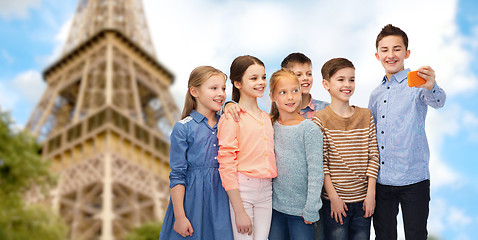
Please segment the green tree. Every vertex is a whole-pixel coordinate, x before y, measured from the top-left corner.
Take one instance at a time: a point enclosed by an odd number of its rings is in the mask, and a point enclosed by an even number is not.
[[[142,224],[142,225],[138,227],[133,229],[126,237],[125,240],[156,240],[159,238],[160,230],[161,232],[162,223],[156,222],[150,222],[148,223]]]
[[[22,239],[43,239],[48,240],[65,239],[67,228],[63,221],[48,208],[40,205],[29,205],[25,203],[24,198],[25,193],[34,186],[40,188],[42,193],[46,193],[46,189],[54,183],[55,177],[50,173],[48,162],[43,160],[40,156],[40,147],[32,136],[26,132],[18,131],[14,130],[14,124],[9,114],[0,110],[0,239],[18,240]]]

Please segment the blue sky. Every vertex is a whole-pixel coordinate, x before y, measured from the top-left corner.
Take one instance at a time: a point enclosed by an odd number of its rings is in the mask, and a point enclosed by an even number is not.
[[[177,104],[181,109],[188,75],[193,68],[200,65],[213,65],[228,73],[229,65],[236,56],[247,54],[255,55],[265,62],[268,76],[279,67],[281,61],[288,53],[301,51],[313,60],[315,81],[312,92],[313,97],[329,101],[329,97],[320,84],[320,66],[331,57],[346,57],[353,61],[356,67],[357,90],[351,100],[353,104],[363,107],[367,106],[369,94],[384,74],[381,64],[374,57],[375,37],[384,25],[391,23],[405,30],[409,36],[411,55],[405,66],[414,70],[423,65],[429,65],[436,70],[438,84],[446,91],[448,99],[444,108],[438,110],[430,109],[427,120],[427,131],[431,152],[432,197],[428,232],[443,239],[472,239],[478,235],[478,179],[478,99],[478,13],[478,4],[475,0],[401,1],[368,0],[364,1],[345,0],[341,1],[326,0],[278,1],[223,1],[217,0],[187,1],[143,0],[150,31],[158,59],[176,75],[176,82],[171,88]],[[46,86],[42,79],[42,71],[59,57],[77,4],[76,0],[55,1],[51,0],[20,0],[14,1],[0,0],[0,99],[0,108],[11,112],[19,127],[24,126]],[[263,99],[260,104],[267,110],[269,99]]]

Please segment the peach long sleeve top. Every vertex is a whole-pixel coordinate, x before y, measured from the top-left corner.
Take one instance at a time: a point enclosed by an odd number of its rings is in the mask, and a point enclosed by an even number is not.
[[[219,150],[217,158],[220,165],[219,170],[223,185],[226,191],[235,189],[239,189],[237,173],[239,172],[247,176],[254,178],[273,178],[277,176],[276,161],[275,163],[273,127],[269,115],[262,110],[260,119],[257,119],[247,112],[241,115],[241,120],[236,123],[230,115],[228,119],[222,116],[218,124],[218,130]]]

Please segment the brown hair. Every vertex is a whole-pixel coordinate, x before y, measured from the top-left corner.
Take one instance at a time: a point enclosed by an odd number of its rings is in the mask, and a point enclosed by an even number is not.
[[[321,72],[324,80],[329,81],[332,76],[338,71],[345,68],[351,68],[355,69],[353,63],[349,60],[345,58],[335,58],[328,60],[322,67]]]
[[[291,78],[296,80],[299,90],[299,92],[301,92],[301,88],[300,83],[296,75],[291,71],[284,68],[281,69],[273,73],[270,79],[269,88],[270,88],[270,92],[272,95],[274,91],[277,84],[280,80],[280,79],[287,78]],[[271,107],[270,115],[272,123],[273,123],[278,120],[279,116],[279,112],[277,106],[275,102],[272,102]],[[301,105],[300,100],[298,106],[298,107]]]
[[[234,82],[242,82],[242,78],[245,72],[248,68],[250,66],[256,64],[260,65],[264,67],[265,67],[264,63],[256,57],[248,55],[243,55],[245,56],[240,56],[236,58],[235,58],[230,67],[230,77],[232,85],[233,90],[232,93],[232,100],[238,103],[240,99],[240,94],[239,89],[238,89],[234,86]]]
[[[378,35],[376,39],[376,48],[378,48],[379,42],[384,38],[388,36],[401,36],[406,49],[408,49],[408,38],[406,33],[402,30],[401,29],[390,24],[387,24],[389,25],[384,26]]]
[[[191,113],[193,109],[196,109],[197,105],[196,99],[191,95],[191,87],[198,87],[205,82],[211,77],[215,75],[219,75],[223,76],[226,81],[227,77],[222,71],[210,66],[199,66],[194,69],[191,73],[188,82],[188,91],[187,91],[183,110],[182,115],[182,119],[186,117]]]
[[[288,55],[288,56],[284,58],[281,64],[281,67],[284,68],[288,69],[292,67],[293,64],[309,64],[311,67],[312,65],[311,59],[302,53],[298,52],[296,53],[292,53]]]

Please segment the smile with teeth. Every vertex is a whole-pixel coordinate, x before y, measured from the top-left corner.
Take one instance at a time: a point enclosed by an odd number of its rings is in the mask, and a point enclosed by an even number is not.
[[[341,90],[339,91],[346,94],[349,94],[353,91],[351,90]]]
[[[306,88],[310,86],[310,84],[308,83],[302,83],[301,86]]]
[[[260,92],[264,91],[264,87],[258,87],[254,88],[254,90],[258,91],[262,91]]]
[[[216,99],[212,101],[219,103],[220,104],[224,103],[223,102],[223,100],[221,99]]]
[[[294,107],[295,105],[295,103],[287,103],[289,104],[284,104],[289,107]]]

